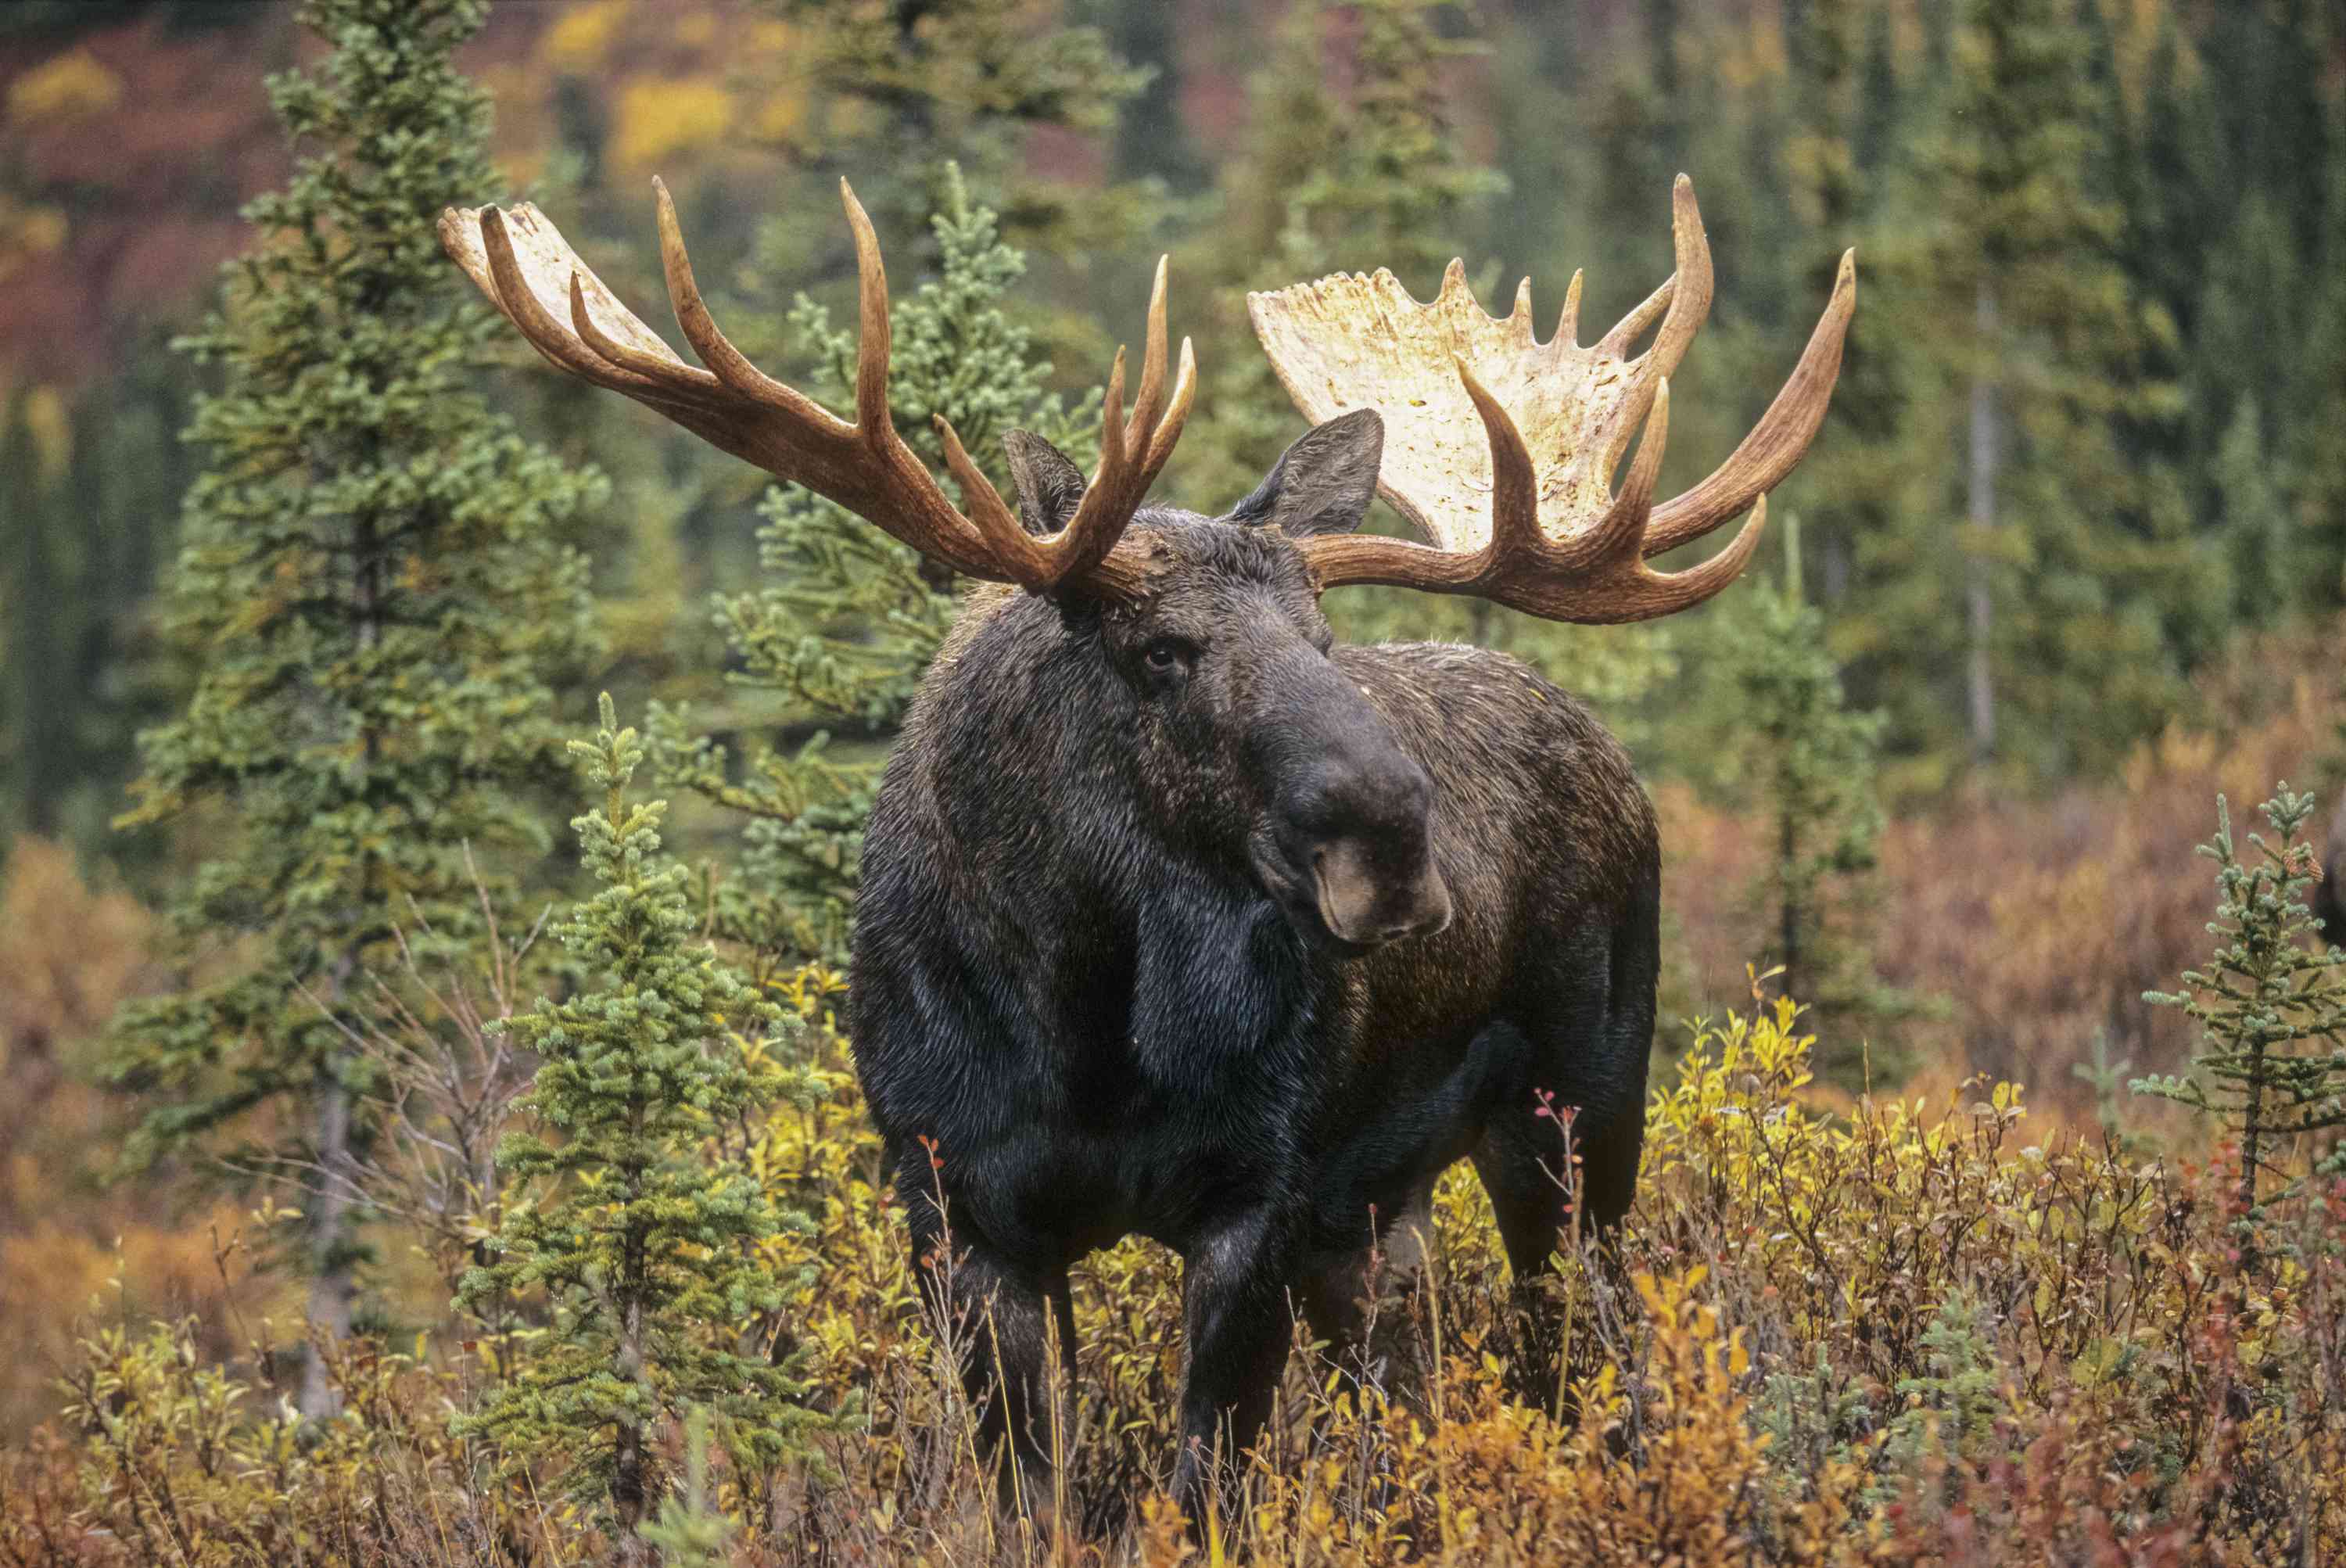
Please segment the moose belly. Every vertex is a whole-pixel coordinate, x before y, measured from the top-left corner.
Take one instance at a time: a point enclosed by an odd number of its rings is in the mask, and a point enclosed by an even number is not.
[[[1266,1207],[1293,1206],[1308,1192],[1312,1161],[1304,1131],[1311,1119],[1295,1074],[1263,1072],[1264,1063],[1196,1064],[1175,1084],[1157,1080],[1127,1045],[1089,1049],[1053,1081],[1033,1083],[968,1184],[970,1198],[989,1237],[1037,1266],[1058,1266],[1137,1233],[1182,1250],[1230,1217]]]
[[[1326,1050],[1262,1044],[1249,1052],[1198,1052],[1176,1083],[1160,1081],[1130,1046],[1086,1051],[1079,1069],[1028,1082],[1001,1135],[963,1174],[971,1216],[996,1246],[1038,1268],[1056,1268],[1136,1233],[1187,1252],[1203,1237],[1250,1213],[1285,1211],[1318,1249],[1365,1243],[1372,1215],[1398,1216],[1413,1192],[1472,1149],[1497,1086],[1519,1075],[1520,1034],[1500,1025],[1398,1053],[1372,1084],[1322,1074]]]

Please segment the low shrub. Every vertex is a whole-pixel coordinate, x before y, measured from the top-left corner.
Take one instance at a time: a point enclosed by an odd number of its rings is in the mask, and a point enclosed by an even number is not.
[[[1411,1315],[1431,1374],[1410,1386],[1361,1387],[1299,1339],[1275,1419],[1221,1520],[1198,1543],[1161,1493],[1178,1368],[1177,1262],[1138,1240],[1094,1257],[1078,1272],[1079,1379],[1064,1401],[1062,1494],[1028,1519],[999,1507],[950,1367],[928,1328],[835,1023],[840,978],[813,968],[775,988],[807,1023],[831,1095],[777,1112],[735,1156],[813,1227],[768,1238],[777,1275],[808,1279],[786,1315],[810,1403],[843,1416],[809,1460],[750,1494],[716,1452],[668,1538],[739,1563],[2314,1563],[2346,1554],[2346,1182],[2311,1179],[2249,1216],[2239,1209],[2238,1155],[2147,1161],[2120,1140],[2064,1133],[2037,1139],[2020,1088],[1976,1080],[1940,1101],[1864,1099],[1840,1112],[1809,1097],[1813,1043],[1782,998],[1699,1025],[1651,1097],[1645,1185],[1611,1263],[1586,1242],[1552,1285],[1570,1305],[1572,1386],[1562,1421],[1517,1402],[1507,1387],[1505,1270],[1472,1176],[1455,1170],[1439,1190],[1435,1264]],[[72,1410],[0,1469],[0,1563],[572,1563],[608,1553],[594,1523],[449,1428],[480,1371],[462,1358],[436,1366],[358,1345],[338,1360],[346,1413],[303,1426],[267,1386],[210,1363],[172,1327],[97,1330],[71,1377]],[[664,1431],[667,1469],[699,1473],[683,1431]]]

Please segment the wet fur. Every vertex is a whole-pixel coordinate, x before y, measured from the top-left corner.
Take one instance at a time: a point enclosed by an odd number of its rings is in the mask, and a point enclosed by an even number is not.
[[[930,672],[889,768],[866,840],[854,960],[852,1030],[860,1075],[896,1166],[917,1254],[936,1257],[942,1190],[963,1278],[947,1310],[994,1308],[1008,1389],[972,1368],[990,1427],[1031,1464],[1046,1302],[1067,1334],[1067,1265],[1136,1231],[1179,1250],[1187,1266],[1188,1369],[1179,1482],[1195,1515],[1207,1472],[1198,1451],[1223,1420],[1243,1440],[1266,1410],[1297,1299],[1338,1333],[1348,1291],[1316,1282],[1353,1278],[1377,1219],[1423,1213],[1435,1175],[1471,1156],[1490,1189],[1519,1279],[1545,1267],[1562,1216],[1555,1125],[1534,1115],[1538,1088],[1580,1108],[1588,1214],[1607,1223],[1626,1208],[1635,1181],[1657,968],[1658,852],[1653,813],[1621,748],[1580,704],[1506,656],[1451,645],[1309,647],[1326,634],[1300,556],[1277,529],[1151,511],[1134,528],[1154,549],[1165,591],[1152,606],[1064,605],[994,589],[975,596]],[[1432,849],[1455,907],[1448,930],[1349,956],[1311,939],[1262,891],[1232,832],[1262,784],[1250,767],[1158,721],[1120,653],[1133,616],[1178,626],[1185,615],[1219,636],[1260,634],[1266,653],[1231,665],[1229,701],[1263,668],[1324,695],[1325,662],[1365,696],[1368,713],[1433,779]]]

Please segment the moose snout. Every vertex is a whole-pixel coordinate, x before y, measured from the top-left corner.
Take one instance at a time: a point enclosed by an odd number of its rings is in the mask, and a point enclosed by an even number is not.
[[[1367,948],[1442,931],[1452,918],[1452,900],[1431,854],[1432,783],[1421,766],[1396,749],[1324,769],[1291,803],[1283,838],[1309,879],[1305,892],[1327,933],[1348,944]]]

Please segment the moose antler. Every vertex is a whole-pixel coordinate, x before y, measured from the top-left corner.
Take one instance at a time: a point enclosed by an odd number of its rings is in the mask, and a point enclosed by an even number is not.
[[[1843,255],[1831,301],[1790,382],[1726,463],[1691,490],[1661,506],[1652,504],[1668,419],[1668,380],[1707,314],[1713,292],[1708,250],[1690,180],[1680,175],[1674,190],[1675,274],[1590,348],[1575,341],[1582,276],[1574,274],[1556,334],[1545,344],[1535,340],[1527,278],[1504,320],[1483,311],[1454,260],[1434,300],[1416,302],[1389,272],[1342,274],[1249,298],[1250,318],[1279,377],[1306,416],[1318,423],[1352,408],[1376,407],[1387,427],[1379,490],[1433,545],[1367,535],[1319,535],[1300,542],[1323,585],[1372,583],[1480,596],[1546,618],[1596,624],[1656,618],[1702,602],[1732,581],[1749,558],[1765,521],[1765,495],[1797,464],[1823,420],[1855,301],[1854,251]],[[1658,574],[1645,560],[1702,535],[1749,507],[1753,515],[1724,552],[1685,572]],[[1646,437],[1617,495],[1610,490],[1613,471],[1641,422]],[[1659,319],[1653,346],[1634,359],[1627,351]]]
[[[1124,351],[1119,348],[1107,389],[1098,465],[1075,514],[1056,535],[1032,536],[966,453],[943,415],[934,423],[968,513],[955,506],[892,424],[888,395],[891,341],[888,290],[879,247],[869,219],[844,179],[840,188],[857,250],[861,300],[855,423],[850,423],[754,367],[719,331],[697,288],[669,194],[655,181],[663,267],[678,324],[707,369],[685,363],[602,284],[535,206],[445,210],[438,225],[443,245],[494,304],[551,362],[585,381],[627,394],[726,451],[837,502],[923,554],[970,576],[1016,584],[1041,595],[1080,585],[1123,598],[1140,593],[1147,580],[1147,551],[1121,536],[1182,431],[1196,386],[1192,345],[1184,339],[1173,387],[1166,393],[1166,264],[1159,260],[1150,300],[1140,382],[1129,420],[1124,415]]]

